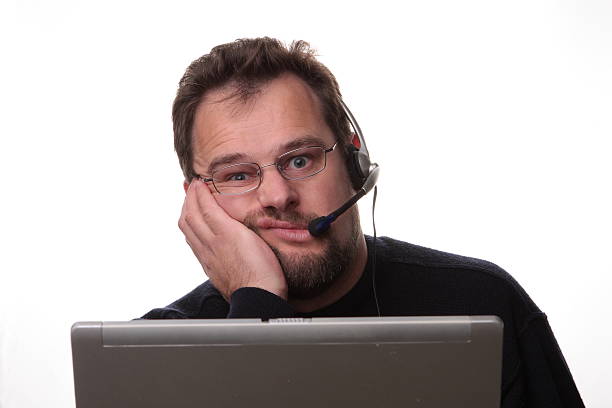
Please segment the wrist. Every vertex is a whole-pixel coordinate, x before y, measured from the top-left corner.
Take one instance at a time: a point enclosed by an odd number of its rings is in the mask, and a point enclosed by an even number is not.
[[[273,293],[258,287],[242,287],[234,292],[229,300],[230,306],[230,310],[227,316],[229,318],[259,318],[263,319],[292,317],[296,314],[287,301]]]
[[[286,301],[288,298],[288,290],[286,286],[280,285],[273,285],[262,283],[254,283],[244,286],[247,287],[251,287],[261,289],[273,294]]]

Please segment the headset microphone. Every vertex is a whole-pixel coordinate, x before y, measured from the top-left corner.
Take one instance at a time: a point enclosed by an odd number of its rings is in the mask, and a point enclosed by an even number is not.
[[[308,226],[308,229],[311,235],[315,237],[320,236],[326,232],[334,221],[342,214],[357,202],[361,198],[369,192],[373,188],[377,181],[379,172],[379,168],[378,164],[372,164],[365,182],[360,190],[339,208],[328,215],[319,217],[310,222]]]

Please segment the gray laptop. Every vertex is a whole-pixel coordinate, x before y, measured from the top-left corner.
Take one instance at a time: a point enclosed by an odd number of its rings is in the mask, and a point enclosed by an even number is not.
[[[361,407],[452,407],[491,408],[500,406],[502,342],[503,323],[495,316],[330,318],[259,320],[142,320],[126,322],[78,322],[72,326],[72,343],[76,404],[77,408],[234,407],[270,408]]]

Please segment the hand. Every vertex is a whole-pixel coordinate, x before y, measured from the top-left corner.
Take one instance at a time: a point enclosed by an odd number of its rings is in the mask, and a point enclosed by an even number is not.
[[[207,185],[198,179],[194,179],[189,186],[178,224],[196,257],[213,284],[228,301],[234,291],[242,287],[259,287],[287,300],[287,284],[278,260],[268,245],[256,234],[238,221],[230,217],[217,203]]]

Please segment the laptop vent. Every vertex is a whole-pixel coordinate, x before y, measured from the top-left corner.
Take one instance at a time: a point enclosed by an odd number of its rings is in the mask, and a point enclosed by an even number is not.
[[[310,318],[277,318],[275,319],[271,319],[267,322],[272,323],[310,323],[312,319]]]

